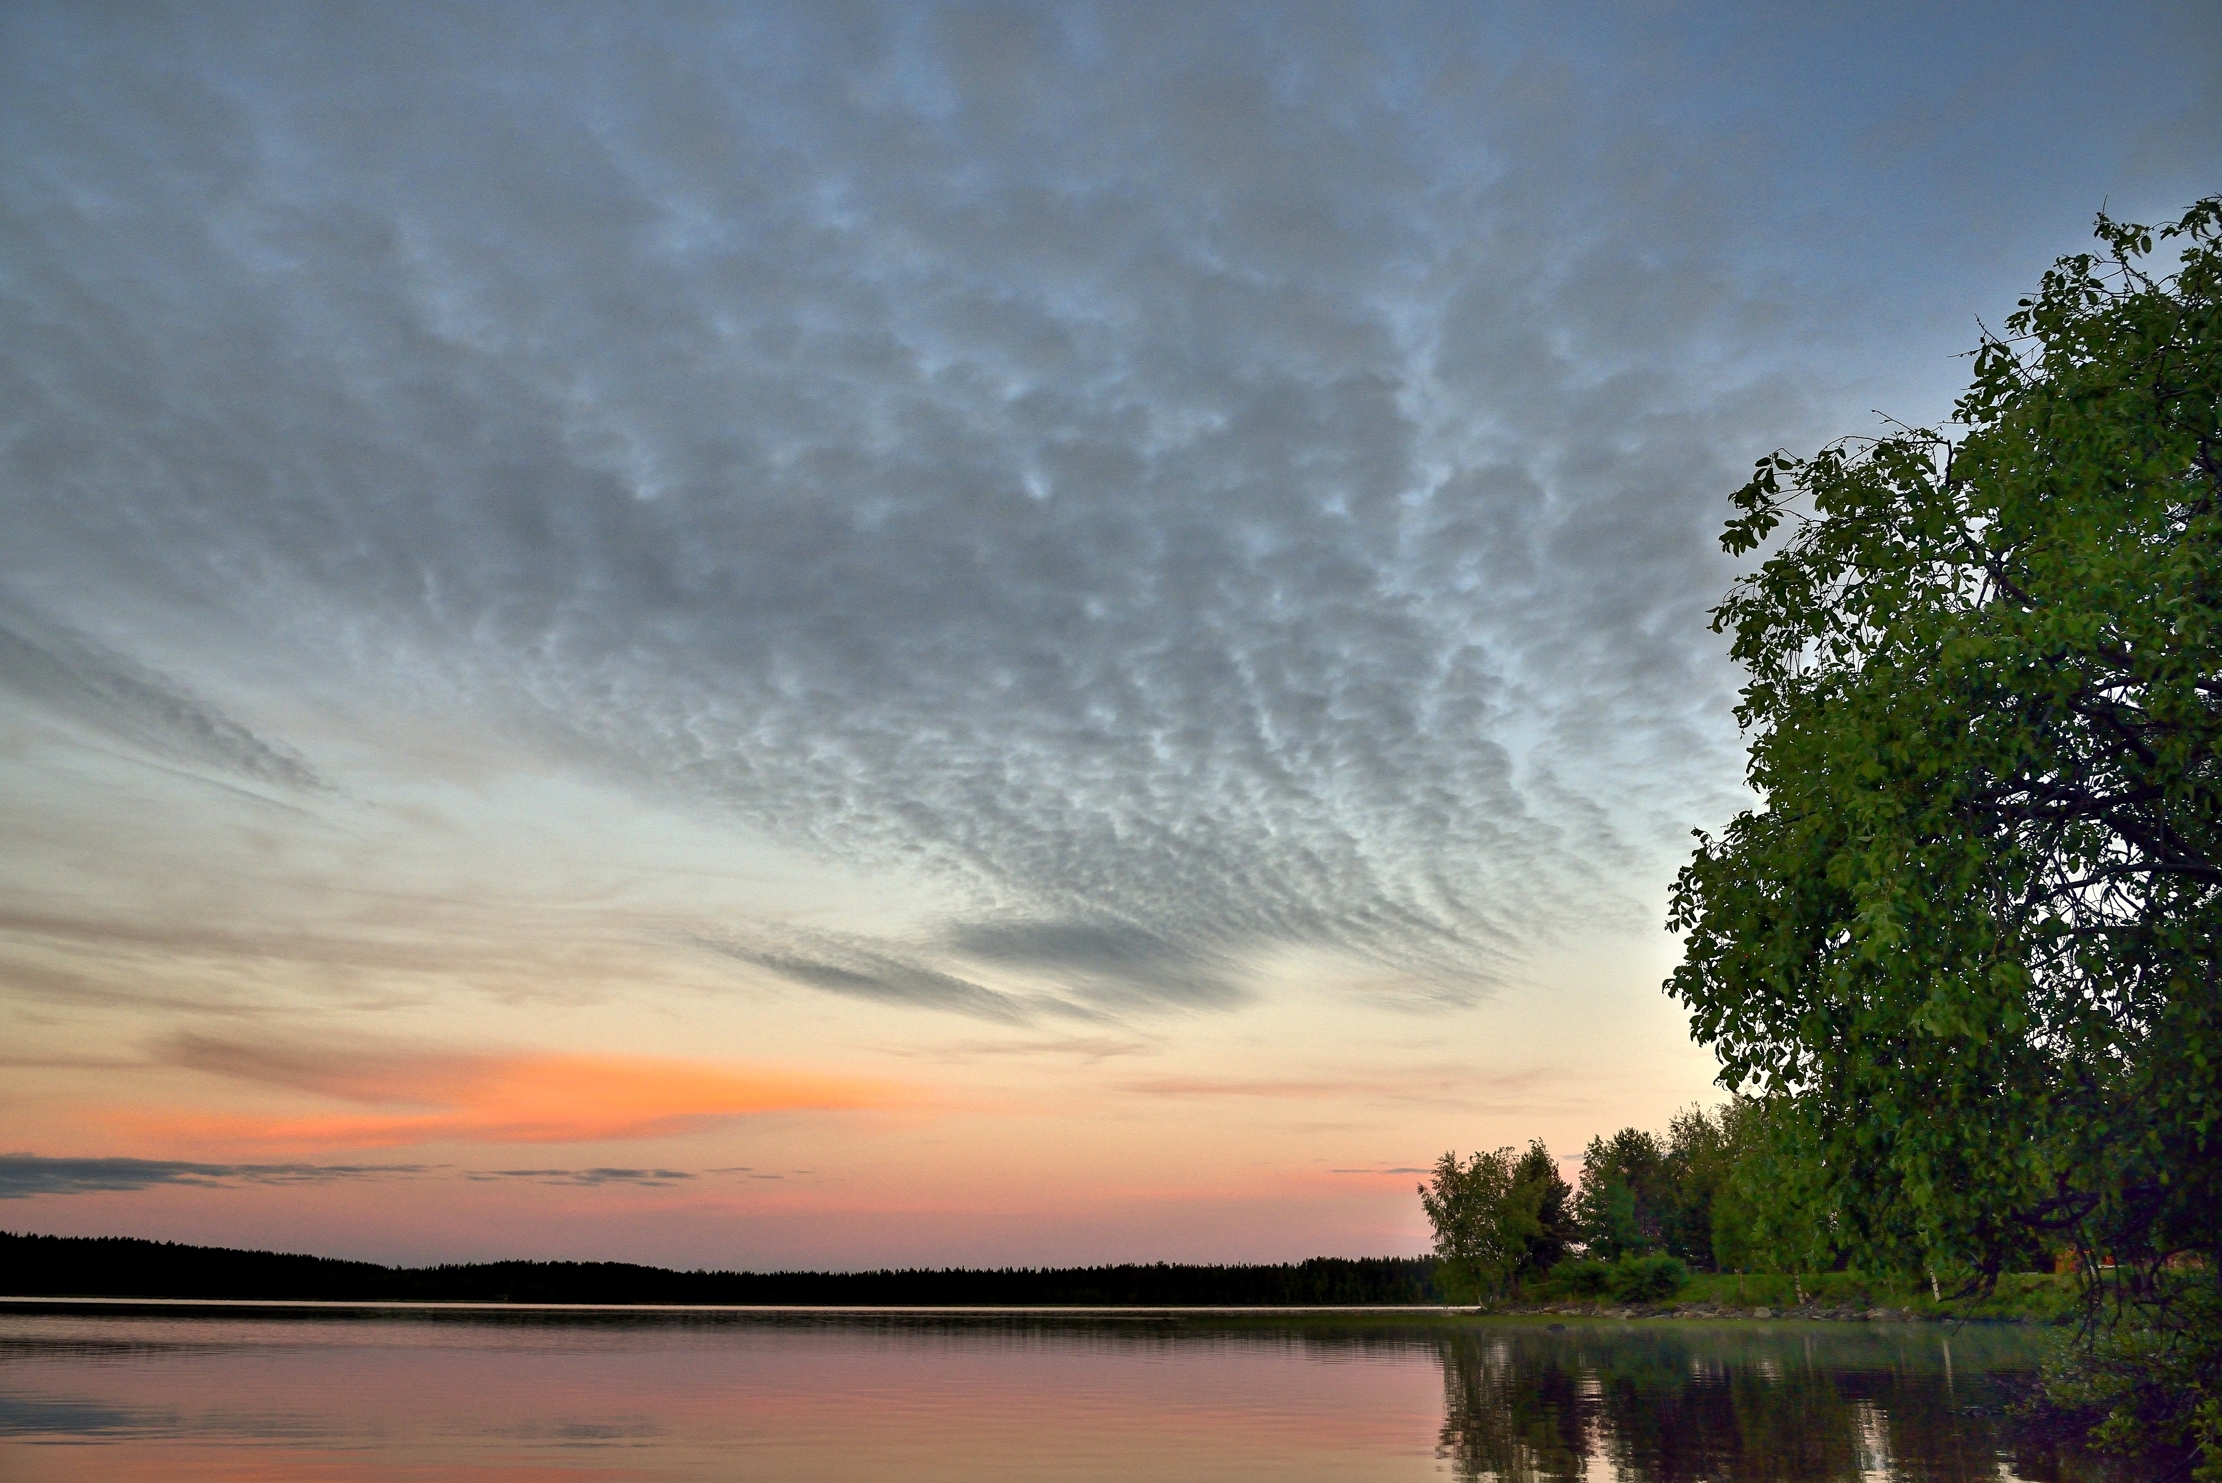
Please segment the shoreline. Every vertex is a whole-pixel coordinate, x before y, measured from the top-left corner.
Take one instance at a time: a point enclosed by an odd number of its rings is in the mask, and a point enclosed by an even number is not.
[[[1761,1323],[1786,1322],[1856,1322],[1902,1324],[1972,1324],[2044,1327],[2066,1321],[2055,1316],[2030,1313],[1961,1313],[1946,1311],[1921,1311],[1902,1307],[1812,1303],[1782,1308],[1694,1303],[1639,1304],[1588,1304],[1510,1305],[1477,1311],[1491,1317],[1701,1321]]]
[[[270,1313],[517,1314],[678,1316],[969,1317],[1404,1317],[1435,1319],[1491,1316],[1472,1308],[1418,1305],[1233,1306],[1229,1305],[1001,1305],[580,1303],[489,1300],[202,1298],[34,1295],[0,1295],[0,1313],[39,1312],[127,1313],[138,1309],[168,1313]]]
[[[820,1305],[614,1304],[461,1300],[378,1300],[184,1298],[0,1294],[0,1315],[155,1317],[591,1317],[872,1320],[1057,1319],[1177,1322],[1182,1320],[1407,1323],[1429,1326],[1500,1321],[1663,1322],[1756,1325],[1823,1322],[1901,1326],[1942,1324],[2028,1327],[2049,1326],[2058,1320],[2029,1315],[1923,1314],[1896,1308],[1857,1309],[1822,1304],[1782,1310],[1699,1304],[1574,1304],[1467,1307],[1422,1305],[1216,1306],[1196,1305]]]

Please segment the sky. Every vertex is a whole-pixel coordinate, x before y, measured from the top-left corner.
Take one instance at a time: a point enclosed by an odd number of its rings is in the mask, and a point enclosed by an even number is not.
[[[1676,959],[1664,899],[1691,837],[1746,806],[1733,672],[1707,615],[1741,568],[1717,549],[1729,495],[1760,454],[1947,418],[1972,345],[2105,210],[2157,222],[2222,186],[2222,11],[2211,5],[848,5],[7,5],[0,22],[0,1229],[161,1237],[411,1263],[522,1255],[732,1268],[1279,1260],[1424,1250],[1415,1179],[1440,1153],[1546,1140],[1572,1173],[1586,1139],[1724,1095],[1661,982]]]

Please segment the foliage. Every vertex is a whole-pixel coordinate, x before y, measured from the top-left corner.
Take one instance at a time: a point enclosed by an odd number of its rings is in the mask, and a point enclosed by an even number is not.
[[[1723,1187],[1730,1181],[1737,1152],[1728,1125],[1735,1103],[1717,1116],[1695,1106],[1671,1118],[1665,1148],[1668,1177],[1675,1196],[1662,1221],[1662,1249],[1702,1269],[1713,1265],[1713,1207]]]
[[[1438,1288],[1454,1304],[1485,1301],[1508,1287],[1533,1242],[1543,1233],[1539,1213],[1545,1192],[1543,1185],[1519,1180],[1513,1149],[1506,1147],[1490,1152],[1476,1151],[1462,1164],[1454,1151],[1440,1156],[1429,1184],[1418,1187],[1423,1207],[1434,1229]]]
[[[1748,1265],[1752,1215],[1738,1197],[1736,1179],[1739,1163],[1753,1152],[1758,1124],[1753,1106],[1740,1098],[1716,1110],[1694,1107],[1674,1116],[1664,1139],[1637,1128],[1624,1128],[1610,1138],[1594,1138],[1586,1150],[1581,1188],[1575,1207],[1580,1237],[1588,1254],[1605,1259],[1660,1252],[1677,1257],[1690,1267],[1708,1270],[1724,1260],[1716,1250],[1716,1206],[1725,1201],[1730,1265]]]
[[[1722,1108],[1720,1116],[1731,1165],[1709,1211],[1716,1268],[1756,1272],[1816,1273],[1850,1265],[1852,1255],[1843,1249],[1824,1197],[1818,1191],[1829,1171],[1814,1164],[1800,1138],[1799,1110],[1792,1098],[1780,1094],[1761,1098],[1738,1097]],[[1910,1272],[1927,1270],[1902,1263],[1878,1262],[1868,1253],[1868,1267]]]
[[[1714,1184],[1705,1213],[1706,1234],[1714,1271],[1758,1271],[1776,1265],[1769,1256],[1761,1225],[1762,1212],[1768,1208],[1771,1188],[1764,1165],[1768,1148],[1766,1107],[1755,1099],[1736,1097],[1718,1111],[1723,1168]]]
[[[1538,1230],[1528,1242],[1517,1267],[1520,1276],[1545,1271],[1564,1260],[1580,1233],[1572,1206],[1574,1192],[1561,1175],[1557,1163],[1541,1139],[1535,1139],[1520,1158],[1513,1171],[1516,1184],[1537,1190],[1536,1219]]]
[[[1672,1256],[1652,1255],[1625,1258],[1614,1265],[1609,1285],[1612,1296],[1625,1302],[1658,1302],[1673,1297],[1687,1281],[1688,1270],[1684,1263]]]
[[[2207,1274],[2166,1273],[2160,1281],[2177,1289],[2170,1301],[2139,1304],[2128,1322],[2097,1327],[2080,1343],[2065,1347],[2046,1368],[2047,1396],[2054,1407],[2083,1416],[2095,1441],[2126,1451],[2149,1447],[2204,1448],[2204,1462],[2189,1475],[2202,1483],[2222,1483],[2222,1395],[2215,1394],[2214,1379],[2222,1370],[2222,1302]]]
[[[2160,1330],[2184,1312],[2169,1264],[2193,1263],[2211,1289],[2222,1270],[2222,516],[2222,196],[2161,231],[2098,220],[2107,254],[2065,258],[1976,355],[1959,446],[1918,428],[1761,461],[1722,540],[1733,554],[1781,543],[1714,613],[1748,675],[1737,717],[1753,737],[1748,780],[1764,802],[1700,845],[1674,887],[1670,923],[1686,953],[1668,986],[1722,1060],[1724,1084],[1757,1089],[1773,1120],[1762,1224],[1842,1263],[1954,1274],[1976,1291],[2046,1240],[2121,1264],[2104,1321],[2092,1283],[2093,1334]],[[2181,1376],[2192,1412],[2218,1396],[2211,1372]],[[2172,275],[2146,268],[2157,240],[2182,250]]]
[[[1550,1287],[1558,1292],[1575,1296],[1596,1297],[1605,1295],[1610,1289],[1615,1268],[1613,1263],[1587,1258],[1564,1263],[1552,1270]]]
[[[1610,1260],[1622,1255],[1648,1253],[1661,1247],[1674,1196],[1664,1147],[1654,1135],[1630,1126],[1608,1138],[1593,1138],[1585,1151],[1576,1210],[1586,1252],[1592,1257]]]
[[[1666,1301],[1680,1291],[1689,1278],[1688,1269],[1681,1261],[1666,1255],[1630,1256],[1611,1262],[1588,1259],[1568,1261],[1552,1269],[1544,1290],[1555,1295],[1595,1298],[1607,1296],[1630,1303]]]

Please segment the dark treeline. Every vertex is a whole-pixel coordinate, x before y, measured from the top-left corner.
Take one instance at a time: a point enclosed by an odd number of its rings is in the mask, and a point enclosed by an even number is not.
[[[289,1254],[191,1246],[127,1238],[76,1238],[0,1233],[0,1289],[14,1296],[209,1298],[346,1301],[396,1300],[715,1305],[931,1305],[1275,1306],[1428,1304],[1436,1302],[1431,1258],[1312,1259],[1298,1264],[1235,1266],[1140,1264],[1088,1268],[891,1270],[858,1273],[677,1271],[620,1263],[506,1261],[407,1268]]]

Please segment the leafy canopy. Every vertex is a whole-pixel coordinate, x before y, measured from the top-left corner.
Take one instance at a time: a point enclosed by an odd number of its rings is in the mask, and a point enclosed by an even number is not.
[[[1676,882],[1669,919],[1686,950],[1667,987],[1723,1062],[1722,1082],[1766,1098],[1786,1142],[1777,1221],[1866,1264],[1993,1275],[2036,1235],[2119,1257],[2134,1282],[2152,1283],[2170,1257],[2202,1252],[2209,1273],[2222,1265],[2222,505],[2222,198],[2211,198],[2162,231],[2098,220],[2104,253],[2065,258],[1974,357],[1974,382],[1956,407],[1960,443],[1919,428],[1761,460],[1722,539],[1730,553],[1773,552],[1714,612],[1748,678],[1737,717],[1752,738],[1748,780],[1764,802],[1700,845]],[[2156,242],[2181,251],[2172,273],[2151,264]]]
[[[1537,1231],[1527,1241],[1516,1275],[1524,1276],[1544,1272],[1565,1259],[1580,1231],[1572,1206],[1574,1192],[1559,1172],[1558,1163],[1541,1139],[1534,1139],[1512,1169],[1515,1187],[1535,1190]]]
[[[1526,1262],[1531,1248],[1547,1234],[1541,1217],[1547,1199],[1563,1200],[1563,1186],[1551,1165],[1549,1181],[1527,1176],[1512,1147],[1474,1152],[1463,1164],[1452,1151],[1438,1158],[1430,1183],[1418,1187],[1422,1205],[1435,1231],[1435,1250],[1439,1260],[1437,1286],[1453,1302],[1479,1302],[1507,1289]]]

